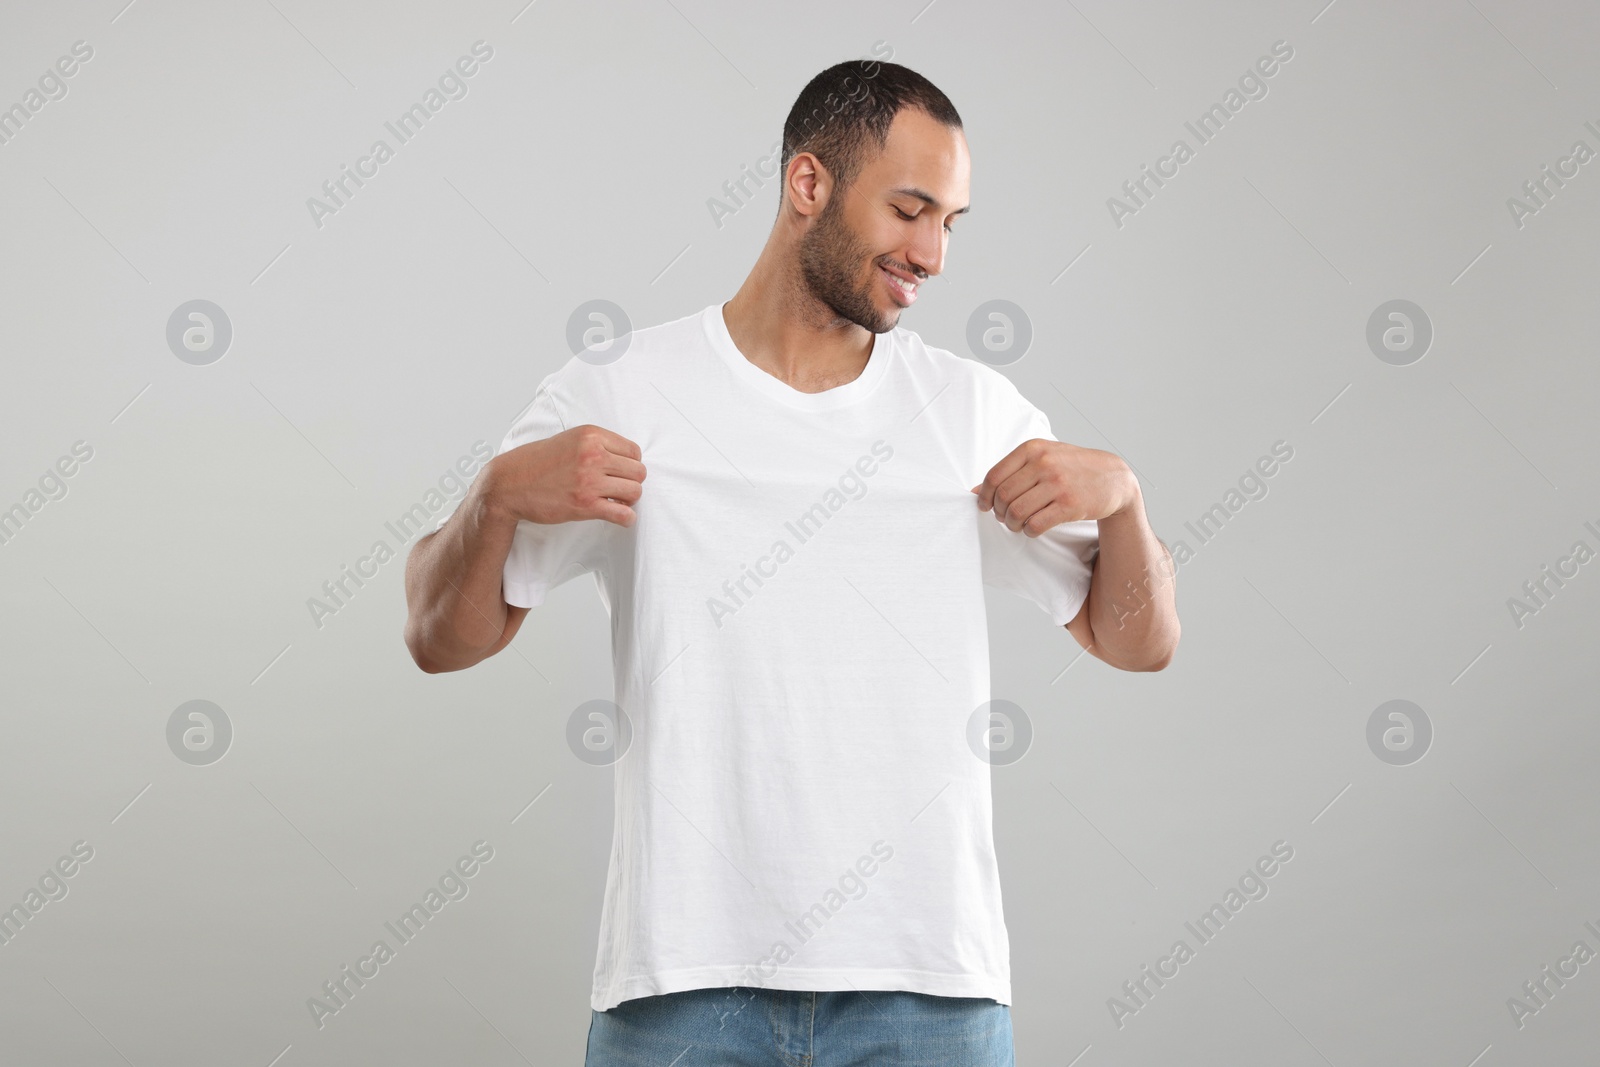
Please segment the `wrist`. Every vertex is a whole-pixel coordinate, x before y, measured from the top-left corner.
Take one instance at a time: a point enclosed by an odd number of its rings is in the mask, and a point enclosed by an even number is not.
[[[1105,518],[1118,520],[1142,514],[1143,508],[1142,488],[1135,474],[1124,461],[1121,468],[1121,479],[1123,486],[1122,503]]]
[[[517,519],[505,505],[504,488],[504,469],[499,455],[487,461],[471,484],[466,498],[463,503],[466,513],[477,525],[488,526],[515,525]]]

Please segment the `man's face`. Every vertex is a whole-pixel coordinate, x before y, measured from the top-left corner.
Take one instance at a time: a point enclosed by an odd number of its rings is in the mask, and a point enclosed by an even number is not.
[[[883,153],[865,165],[850,188],[833,187],[827,204],[801,238],[799,249],[801,273],[809,292],[838,316],[878,334],[897,327],[901,311],[915,301],[917,284],[941,272],[951,224],[969,206],[970,160],[963,132],[947,127],[918,109],[906,108],[894,117]],[[895,276],[910,284],[910,291],[894,282]]]

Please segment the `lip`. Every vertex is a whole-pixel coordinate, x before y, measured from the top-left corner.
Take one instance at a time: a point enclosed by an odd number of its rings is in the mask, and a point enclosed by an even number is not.
[[[916,292],[906,294],[886,278],[885,286],[894,301],[902,307],[908,307],[915,303],[917,296]],[[878,269],[889,275],[917,284],[915,280],[906,278],[903,274],[893,271],[888,268],[880,266]]]

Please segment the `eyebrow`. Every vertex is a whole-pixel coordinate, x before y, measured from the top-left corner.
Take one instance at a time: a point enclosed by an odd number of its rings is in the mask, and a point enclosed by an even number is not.
[[[941,205],[938,200],[922,189],[914,187],[900,187],[889,190],[892,193],[910,196],[920,200],[935,210],[941,209]],[[970,204],[952,212],[955,215],[966,214],[970,209]]]

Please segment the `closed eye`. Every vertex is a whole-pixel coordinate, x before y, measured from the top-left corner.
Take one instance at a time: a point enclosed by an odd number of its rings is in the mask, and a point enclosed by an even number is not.
[[[908,214],[896,206],[891,205],[903,221],[914,221],[917,216]],[[953,228],[947,223],[943,226],[945,233],[951,233]]]

